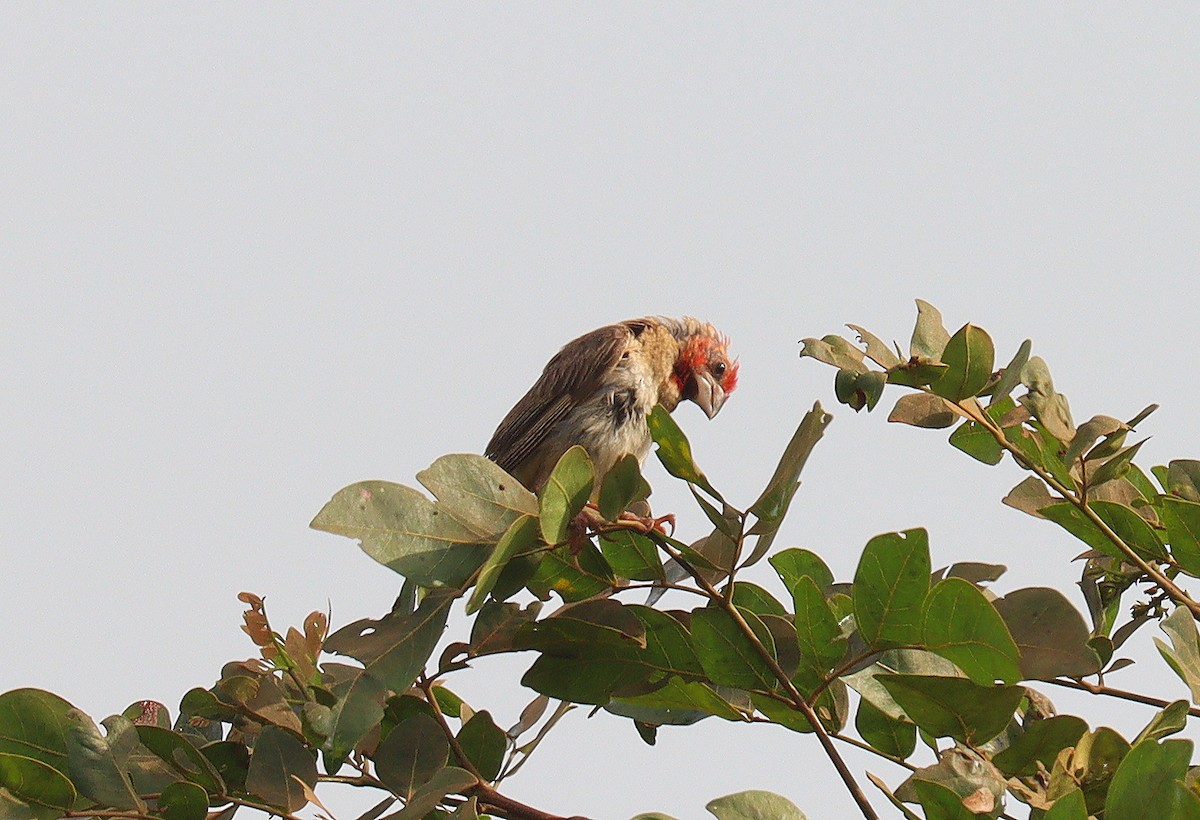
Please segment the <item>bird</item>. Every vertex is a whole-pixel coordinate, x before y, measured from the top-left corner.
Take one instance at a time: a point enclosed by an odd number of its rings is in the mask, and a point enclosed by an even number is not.
[[[549,360],[538,380],[500,422],[483,453],[532,492],[540,492],[560,457],[575,444],[582,445],[593,461],[598,488],[603,477],[624,454],[633,454],[643,462],[652,444],[646,416],[659,403],[670,413],[683,401],[694,401],[711,420],[717,415],[738,383],[739,361],[729,358],[729,339],[710,324],[691,317],[673,318],[653,316],[628,320],[600,327],[569,342]]]

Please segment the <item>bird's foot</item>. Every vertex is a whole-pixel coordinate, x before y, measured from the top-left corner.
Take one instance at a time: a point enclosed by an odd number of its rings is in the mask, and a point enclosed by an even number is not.
[[[658,517],[648,516],[641,516],[627,511],[622,513],[617,520],[621,522],[634,525],[632,528],[646,535],[655,530],[664,535],[674,535],[676,524],[676,517],[673,513]],[[670,533],[667,532],[666,525],[670,525]]]
[[[607,529],[626,529],[645,534],[656,532],[666,535],[674,535],[676,524],[676,517],[673,513],[657,517],[626,511],[621,513],[614,522],[607,521],[600,513],[597,505],[589,502],[572,521],[568,529],[568,542],[572,555],[578,555],[589,540],[590,534],[600,532]]]

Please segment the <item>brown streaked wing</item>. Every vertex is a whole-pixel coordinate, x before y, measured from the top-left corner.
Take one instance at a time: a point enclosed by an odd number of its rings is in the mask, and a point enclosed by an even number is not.
[[[485,455],[493,460],[503,469],[511,473],[543,443],[554,426],[583,401],[594,393],[616,364],[627,347],[632,334],[627,322],[596,329],[568,343],[547,364],[540,378],[509,412],[497,428],[485,450]]]

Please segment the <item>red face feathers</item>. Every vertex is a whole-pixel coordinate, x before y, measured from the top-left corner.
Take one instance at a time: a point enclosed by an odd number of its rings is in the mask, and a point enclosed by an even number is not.
[[[680,321],[664,320],[681,345],[672,370],[671,381],[681,400],[691,400],[701,407],[709,418],[715,417],[730,393],[737,387],[739,363],[730,359],[728,351],[729,339],[708,323],[701,323],[689,316]]]

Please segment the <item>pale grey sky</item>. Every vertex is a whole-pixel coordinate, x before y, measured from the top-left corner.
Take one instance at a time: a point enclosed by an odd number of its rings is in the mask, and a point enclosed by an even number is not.
[[[964,558],[1009,564],[998,590],[1051,582],[1074,596],[1077,542],[998,503],[1021,475],[1011,464],[989,469],[949,449],[943,433],[911,430],[834,405],[831,369],[798,359],[798,339],[861,323],[885,338],[908,339],[917,296],[938,304],[952,330],[967,320],[989,329],[1003,358],[1030,336],[1081,420],[1100,412],[1127,418],[1156,400],[1143,462],[1200,456],[1194,352],[1200,243],[1200,8],[1193,4],[664,4],[218,4],[6,4],[0,34],[0,334],[2,491],[0,617],[7,625],[0,688],[48,687],[100,719],[141,697],[176,705],[188,687],[212,684],[223,661],[253,653],[239,629],[241,589],[263,594],[277,627],[329,607],[335,625],[386,611],[401,580],[342,539],[306,529],[312,516],[340,486],[369,477],[407,482],[442,452],[477,450],[559,345],[598,324],[649,313],[701,315],[728,333],[743,365],[740,388],[714,423],[690,405],[677,414],[709,475],[732,499],[753,500],[800,416],[818,398],[837,416],[814,458],[779,544],[813,547],[847,580],[863,544],[875,533],[927,525],[937,565]],[[510,786],[513,795],[548,810],[614,819],[653,809],[695,819],[708,798],[751,787],[780,791],[818,819],[848,816],[854,809],[811,737],[715,721],[660,733],[658,747],[645,747],[625,720],[574,713]],[[459,689],[509,723],[522,705],[522,660],[483,663]],[[1172,698],[1187,695],[1152,652],[1116,681]],[[702,520],[652,461],[657,505],[679,511],[682,536],[700,536]],[[1049,694],[1062,704],[1130,732],[1150,714]],[[900,783],[899,770],[853,753],[851,762]],[[329,808],[359,804],[335,793]]]

